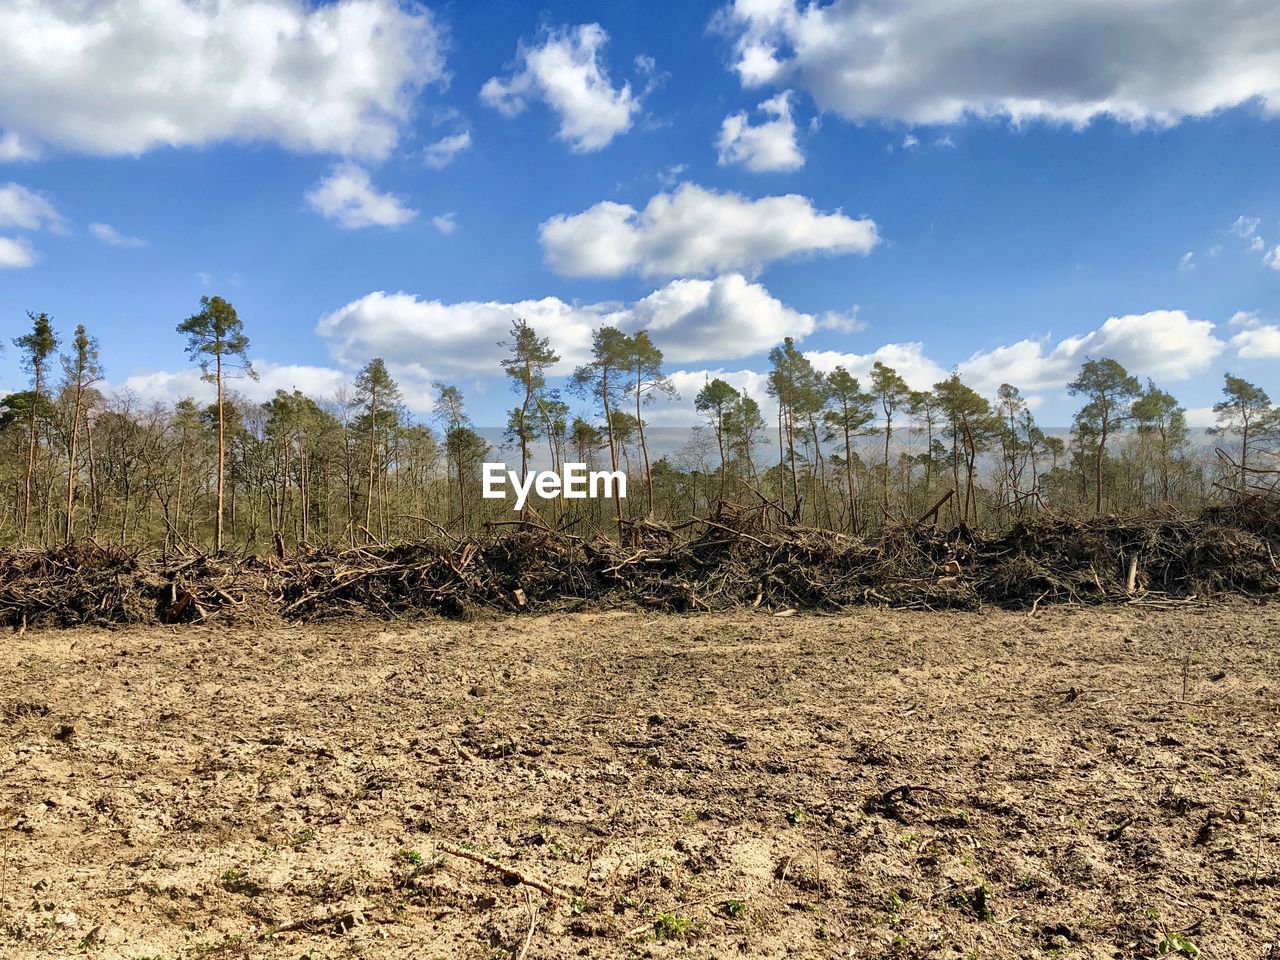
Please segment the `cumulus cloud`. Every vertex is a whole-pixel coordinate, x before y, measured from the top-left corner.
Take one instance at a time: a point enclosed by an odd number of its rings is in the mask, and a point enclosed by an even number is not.
[[[818,320],[817,329],[837,331],[841,333],[850,334],[865,329],[866,325],[860,318],[860,306],[855,305],[847,311],[826,311]]]
[[[14,269],[31,267],[37,262],[38,258],[34,249],[25,241],[21,239],[0,236],[0,269]]]
[[[798,146],[796,138],[796,125],[790,109],[790,91],[786,91],[761,103],[757,109],[773,118],[752,126],[746,112],[735,113],[724,119],[717,145],[719,165],[740,164],[755,172],[793,171],[804,166],[805,159]]]
[[[630,129],[641,102],[626,82],[619,88],[613,87],[603,60],[603,51],[608,39],[606,31],[596,23],[547,32],[535,46],[521,45],[517,53],[517,70],[507,79],[492,77],[483,85],[480,96],[483,102],[509,117],[522,113],[532,100],[543,100],[560,118],[559,138],[566,141],[573,152],[586,153],[600,150],[616,137]]]
[[[291,392],[296,389],[316,398],[332,398],[350,381],[346,374],[338,370],[325,367],[294,364],[279,364],[266,360],[254,360],[254,367],[259,376],[258,380],[243,378],[228,381],[228,387],[254,402],[263,402],[272,398],[277,390]],[[128,377],[118,386],[148,401],[172,402],[188,396],[202,402],[215,400],[215,387],[203,380],[198,370],[192,368],[175,371],[139,372]]]
[[[1186,272],[1193,271],[1196,267],[1193,251],[1188,251],[1183,254],[1179,260],[1178,267],[1179,271]]]
[[[0,186],[0,228],[14,228],[34,231],[46,228],[61,231],[65,226],[65,221],[47,197],[13,182]]]
[[[897,370],[911,389],[926,390],[949,375],[947,370],[925,355],[923,343],[916,341],[886,344],[870,353],[845,353],[830,350],[808,351],[804,354],[818,370],[828,373],[841,366],[863,381],[865,386],[874,363],[878,362]]]
[[[424,164],[433,170],[441,170],[450,165],[457,157],[461,153],[471,147],[472,141],[470,132],[466,131],[458,134],[445,137],[428,146],[424,153]]]
[[[776,405],[768,393],[768,373],[749,370],[709,369],[681,369],[668,374],[676,392],[674,397],[658,396],[646,416],[648,422],[656,426],[685,427],[706,423],[704,415],[695,410],[693,400],[705,384],[714,379],[721,379],[740,391],[745,390],[758,404],[767,423],[776,416]]]
[[[297,151],[383,157],[392,149],[422,87],[444,77],[443,35],[426,9],[394,0],[341,0],[320,6],[300,0],[106,0],[14,0],[0,6],[0,147],[6,153],[31,154],[41,145],[99,155],[131,155],[159,147],[196,147],[227,140],[269,142]]]
[[[563,358],[558,372],[567,373],[574,363],[582,362],[588,354],[593,324],[598,326],[601,310],[576,306],[553,297],[509,303],[491,301],[446,303],[439,300],[421,300],[416,295],[378,291],[362,297],[320,318],[316,332],[328,341],[332,355],[341,363],[355,368],[375,356],[385,357],[389,366],[425,382],[436,376],[455,377],[492,375],[504,353],[498,343],[508,338],[513,321],[523,318],[550,340]]]
[[[801,254],[868,254],[879,241],[876,225],[871,219],[852,219],[839,211],[828,213],[817,212],[808,198],[793,194],[751,200],[737,193],[719,193],[687,182],[671,193],[659,193],[642,209],[606,200],[576,215],[556,215],[540,225],[540,237],[548,264],[562,276],[614,277],[632,273],[648,276],[706,275],[729,271],[757,272],[769,262]]]
[[[101,223],[91,223],[88,228],[90,233],[99,240],[111,246],[122,247],[143,247],[147,245],[147,241],[141,238],[125,235],[109,224]]]
[[[508,338],[513,321],[523,318],[548,339],[563,359],[554,372],[564,375],[589,357],[592,330],[609,324],[629,332],[646,329],[671,363],[681,363],[739,358],[766,351],[787,335],[802,337],[817,328],[817,318],[790,308],[741,275],[731,274],[711,280],[677,279],[636,302],[570,303],[555,297],[515,302],[446,302],[422,299],[407,293],[372,292],[322,317],[316,332],[328,342],[334,359],[352,368],[381,355],[398,374],[424,384],[435,377],[462,378],[492,376],[505,352],[499,343]]]
[[[1263,359],[1280,358],[1280,325],[1264,322],[1256,312],[1241,311],[1236,313],[1230,320],[1229,326],[1239,331],[1228,341],[1241,359]]]
[[[337,165],[304,199],[312,209],[346,229],[357,229],[372,226],[396,227],[412,220],[418,215],[416,211],[406,206],[400,198],[390,194],[380,192],[372,185],[368,171],[356,165],[348,162]]]
[[[813,316],[794,310],[772,296],[763,285],[749,282],[741,274],[730,274],[711,280],[685,279],[675,280],[623,310],[607,315],[605,321],[628,331],[646,329],[671,362],[680,363],[714,358],[735,359],[766,351],[788,335],[800,339],[813,332],[817,323]]]
[[[929,0],[733,0],[716,22],[734,42],[734,68],[744,86],[776,85],[803,88],[820,107],[854,120],[877,118],[927,124],[955,123],[968,115],[1007,117],[1013,121],[1044,120],[1081,126],[1102,115],[1126,122],[1168,124],[1257,100],[1270,113],[1280,112],[1280,7],[1269,0],[1169,0],[1155,5],[1148,0],[1022,0],[1014,4],[992,4],[984,0],[954,0],[943,5]]]
[[[432,217],[431,221],[433,226],[442,234],[447,235],[451,234],[456,228],[456,215],[453,211]]]
[[[1098,328],[1083,335],[1066,338],[1051,346],[1044,340],[1023,340],[985,352],[976,353],[958,366],[960,374],[978,390],[992,391],[1004,381],[1026,389],[1060,388],[1074,378],[1084,360],[1111,356],[1135,374],[1169,382],[1183,381],[1206,369],[1226,347],[1214,334],[1212,322],[1191,319],[1183,310],[1158,310],[1141,314],[1111,317]]]

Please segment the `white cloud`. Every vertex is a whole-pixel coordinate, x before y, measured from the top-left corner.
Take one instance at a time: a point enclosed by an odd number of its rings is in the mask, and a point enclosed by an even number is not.
[[[1256,312],[1240,311],[1235,314],[1228,323],[1231,328],[1239,330],[1229,341],[1239,357],[1243,359],[1263,359],[1280,358],[1280,325],[1265,323]]]
[[[923,344],[917,341],[886,344],[868,354],[845,353],[830,350],[818,351],[806,351],[805,355],[817,370],[828,373],[840,365],[863,381],[864,388],[873,366],[877,361],[896,370],[911,388],[917,390],[927,390],[950,374],[944,368],[924,354]]]
[[[109,224],[101,223],[91,223],[88,228],[90,233],[99,240],[111,246],[124,247],[143,247],[147,245],[147,240],[123,234]]]
[[[1272,269],[1280,270],[1280,245],[1277,245],[1264,255],[1264,263]]]
[[[1188,272],[1194,270],[1196,266],[1194,259],[1194,252],[1188,251],[1181,256],[1178,265],[1178,269],[1183,272]]]
[[[443,138],[427,147],[424,153],[424,164],[433,170],[441,170],[450,165],[460,153],[470,148],[472,144],[471,132],[464,132]]]
[[[859,317],[860,309],[859,305],[855,305],[845,312],[833,311],[827,311],[819,319],[817,325],[818,329],[829,330],[850,334],[865,329],[866,325]]]
[[[417,212],[405,206],[401,199],[393,195],[379,192],[372,184],[368,172],[355,164],[347,162],[335,166],[330,172],[305,198],[310,207],[327,218],[337,221],[344,229],[355,229],[372,226],[400,226],[417,217]]]
[[[796,142],[796,125],[790,109],[790,91],[785,91],[759,105],[758,110],[774,118],[755,125],[750,123],[746,112],[739,112],[725,117],[717,144],[719,165],[740,164],[755,172],[793,171],[804,166],[805,159]]]
[[[1244,239],[1249,239],[1254,237],[1257,233],[1261,223],[1261,219],[1257,217],[1250,217],[1243,215],[1239,215],[1229,228],[1231,232]]]
[[[433,226],[442,234],[447,235],[451,234],[456,228],[456,215],[453,211],[432,217],[431,221]]]
[[[504,352],[497,344],[508,337],[512,322],[523,317],[543,336],[548,337],[563,358],[559,370],[565,373],[588,356],[592,326],[599,324],[602,310],[572,305],[553,297],[512,303],[427,301],[403,292],[392,294],[380,291],[366,295],[322,317],[316,328],[319,335],[328,341],[332,355],[345,366],[356,367],[376,356],[383,356],[393,371],[424,383],[435,377],[487,376],[494,373]]]
[[[13,182],[0,186],[0,228],[14,228],[34,231],[46,228],[61,232],[65,227],[65,221],[52,204],[45,196]]]
[[[0,162],[11,162],[35,159],[39,156],[39,152],[27,144],[13,131],[0,133]]]
[[[680,163],[670,165],[664,168],[657,173],[657,179],[664,187],[671,188],[677,185],[688,168],[687,164]]]
[[[913,134],[909,133],[904,136],[902,143],[902,148],[905,150],[912,150],[918,147],[920,142],[918,138]]]
[[[538,46],[521,45],[517,53],[518,70],[507,80],[492,76],[484,85],[480,94],[482,101],[510,117],[522,113],[533,99],[544,100],[560,117],[559,138],[568,142],[573,152],[586,153],[600,150],[615,137],[629,129],[641,104],[628,83],[614,89],[601,56],[609,35],[597,23],[547,32]]]
[[[25,240],[0,236],[0,269],[7,269],[26,268],[34,265],[37,261],[38,257],[34,249]]]
[[[1204,429],[1214,427],[1217,420],[1217,415],[1212,406],[1207,407],[1187,408],[1185,414],[1187,425],[1193,429]]]
[[[776,416],[776,404],[768,394],[768,373],[749,370],[716,369],[676,370],[668,374],[676,392],[676,397],[656,397],[653,406],[646,414],[646,422],[656,426],[685,427],[706,423],[705,416],[695,410],[693,401],[699,391],[710,380],[721,379],[740,391],[744,390],[759,404],[763,419],[768,423]]]
[[[805,89],[821,108],[855,120],[877,118],[927,124],[956,123],[968,115],[1085,124],[1103,114],[1130,123],[1168,124],[1256,100],[1269,112],[1280,112],[1280,7],[1268,0],[1223,3],[1218,0],[1024,0],[1010,4],[992,4],[986,0],[834,0],[826,3],[791,0],[734,0],[716,22],[734,41],[734,66],[744,86],[790,86]]]
[[[795,311],[772,296],[764,286],[749,282],[741,274],[729,274],[712,280],[682,279],[673,281],[629,307],[606,316],[604,321],[629,331],[647,329],[671,362],[679,363],[710,359],[735,359],[766,351],[789,335],[800,339],[813,332],[817,324],[813,316]]]
[[[764,287],[734,273],[711,280],[675,280],[634,303],[572,303],[553,297],[515,302],[446,302],[422,299],[407,293],[372,292],[321,318],[316,329],[341,365],[353,368],[382,355],[396,374],[423,385],[435,377],[460,378],[493,376],[505,351],[498,343],[507,339],[513,321],[523,318],[552,343],[562,359],[555,372],[564,374],[588,358],[592,331],[606,324],[631,332],[646,328],[671,363],[734,359],[763,352],[788,335],[803,337],[817,327],[816,317],[793,310],[770,295]]]
[[[0,142],[7,152],[29,154],[42,145],[93,154],[129,156],[159,147],[196,147],[227,140],[273,142],[292,150],[382,157],[392,150],[421,87],[444,77],[443,37],[427,10],[392,0],[342,0],[318,6],[301,0],[139,0],[13,0],[0,6]]]
[[[807,253],[867,254],[879,241],[875,222],[869,219],[853,219],[840,212],[821,213],[803,196],[792,194],[751,200],[737,193],[719,193],[687,182],[671,193],[658,193],[643,209],[605,200],[576,215],[555,215],[540,226],[540,237],[548,264],[560,275],[610,277],[633,273],[649,276],[705,275],[729,271],[756,272],[771,261]]]
[[[1046,340],[1024,340],[986,352],[976,353],[958,366],[960,374],[978,390],[990,392],[1006,381],[1024,389],[1060,388],[1073,379],[1085,360],[1109,357],[1121,363],[1132,373],[1162,381],[1183,381],[1204,370],[1226,347],[1214,334],[1212,322],[1193,320],[1182,310],[1158,310],[1142,314],[1111,317],[1098,328],[1083,335],[1066,338],[1049,348]]]
[[[277,390],[292,392],[295,388],[314,398],[333,398],[350,380],[342,371],[324,367],[294,364],[279,364],[264,360],[254,360],[254,367],[260,378],[256,381],[246,377],[228,380],[228,388],[255,402],[271,400]],[[200,371],[193,367],[174,371],[141,372],[127,377],[119,386],[148,401],[172,402],[187,396],[203,402],[215,399],[214,386],[201,379]]]

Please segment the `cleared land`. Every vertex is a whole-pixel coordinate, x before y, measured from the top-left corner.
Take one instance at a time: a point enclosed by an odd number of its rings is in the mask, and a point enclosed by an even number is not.
[[[0,644],[0,803],[3,814],[0,955],[7,957],[598,957],[1144,957],[1197,948],[1203,958],[1274,958],[1280,945],[1280,604],[1194,607],[1048,607],[1033,614],[864,611],[838,616],[576,614],[477,621],[48,631],[6,636]],[[550,897],[443,848],[485,855],[566,895]]]

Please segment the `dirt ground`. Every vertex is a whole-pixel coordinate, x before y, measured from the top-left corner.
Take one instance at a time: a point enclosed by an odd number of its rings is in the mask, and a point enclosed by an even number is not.
[[[1200,608],[1055,608],[1025,613],[933,614],[870,610],[839,616],[609,614],[262,628],[43,632],[0,638],[0,856],[0,956],[119,958],[255,957],[556,958],[587,957],[1129,958],[1133,957],[1280,958],[1280,605],[1227,604]],[[561,892],[551,896],[457,853],[483,856]]]

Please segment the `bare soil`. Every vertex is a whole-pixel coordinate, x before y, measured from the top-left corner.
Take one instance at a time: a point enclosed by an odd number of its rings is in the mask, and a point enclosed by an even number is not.
[[[0,640],[0,956],[117,958],[258,957],[554,958],[593,957],[1126,958],[1195,955],[1226,960],[1280,956],[1280,604],[1194,607],[1053,607],[1032,613],[925,613],[869,610],[838,616],[579,614],[455,622],[373,623],[30,632]],[[446,849],[486,856],[528,880],[562,889],[552,896]]]

